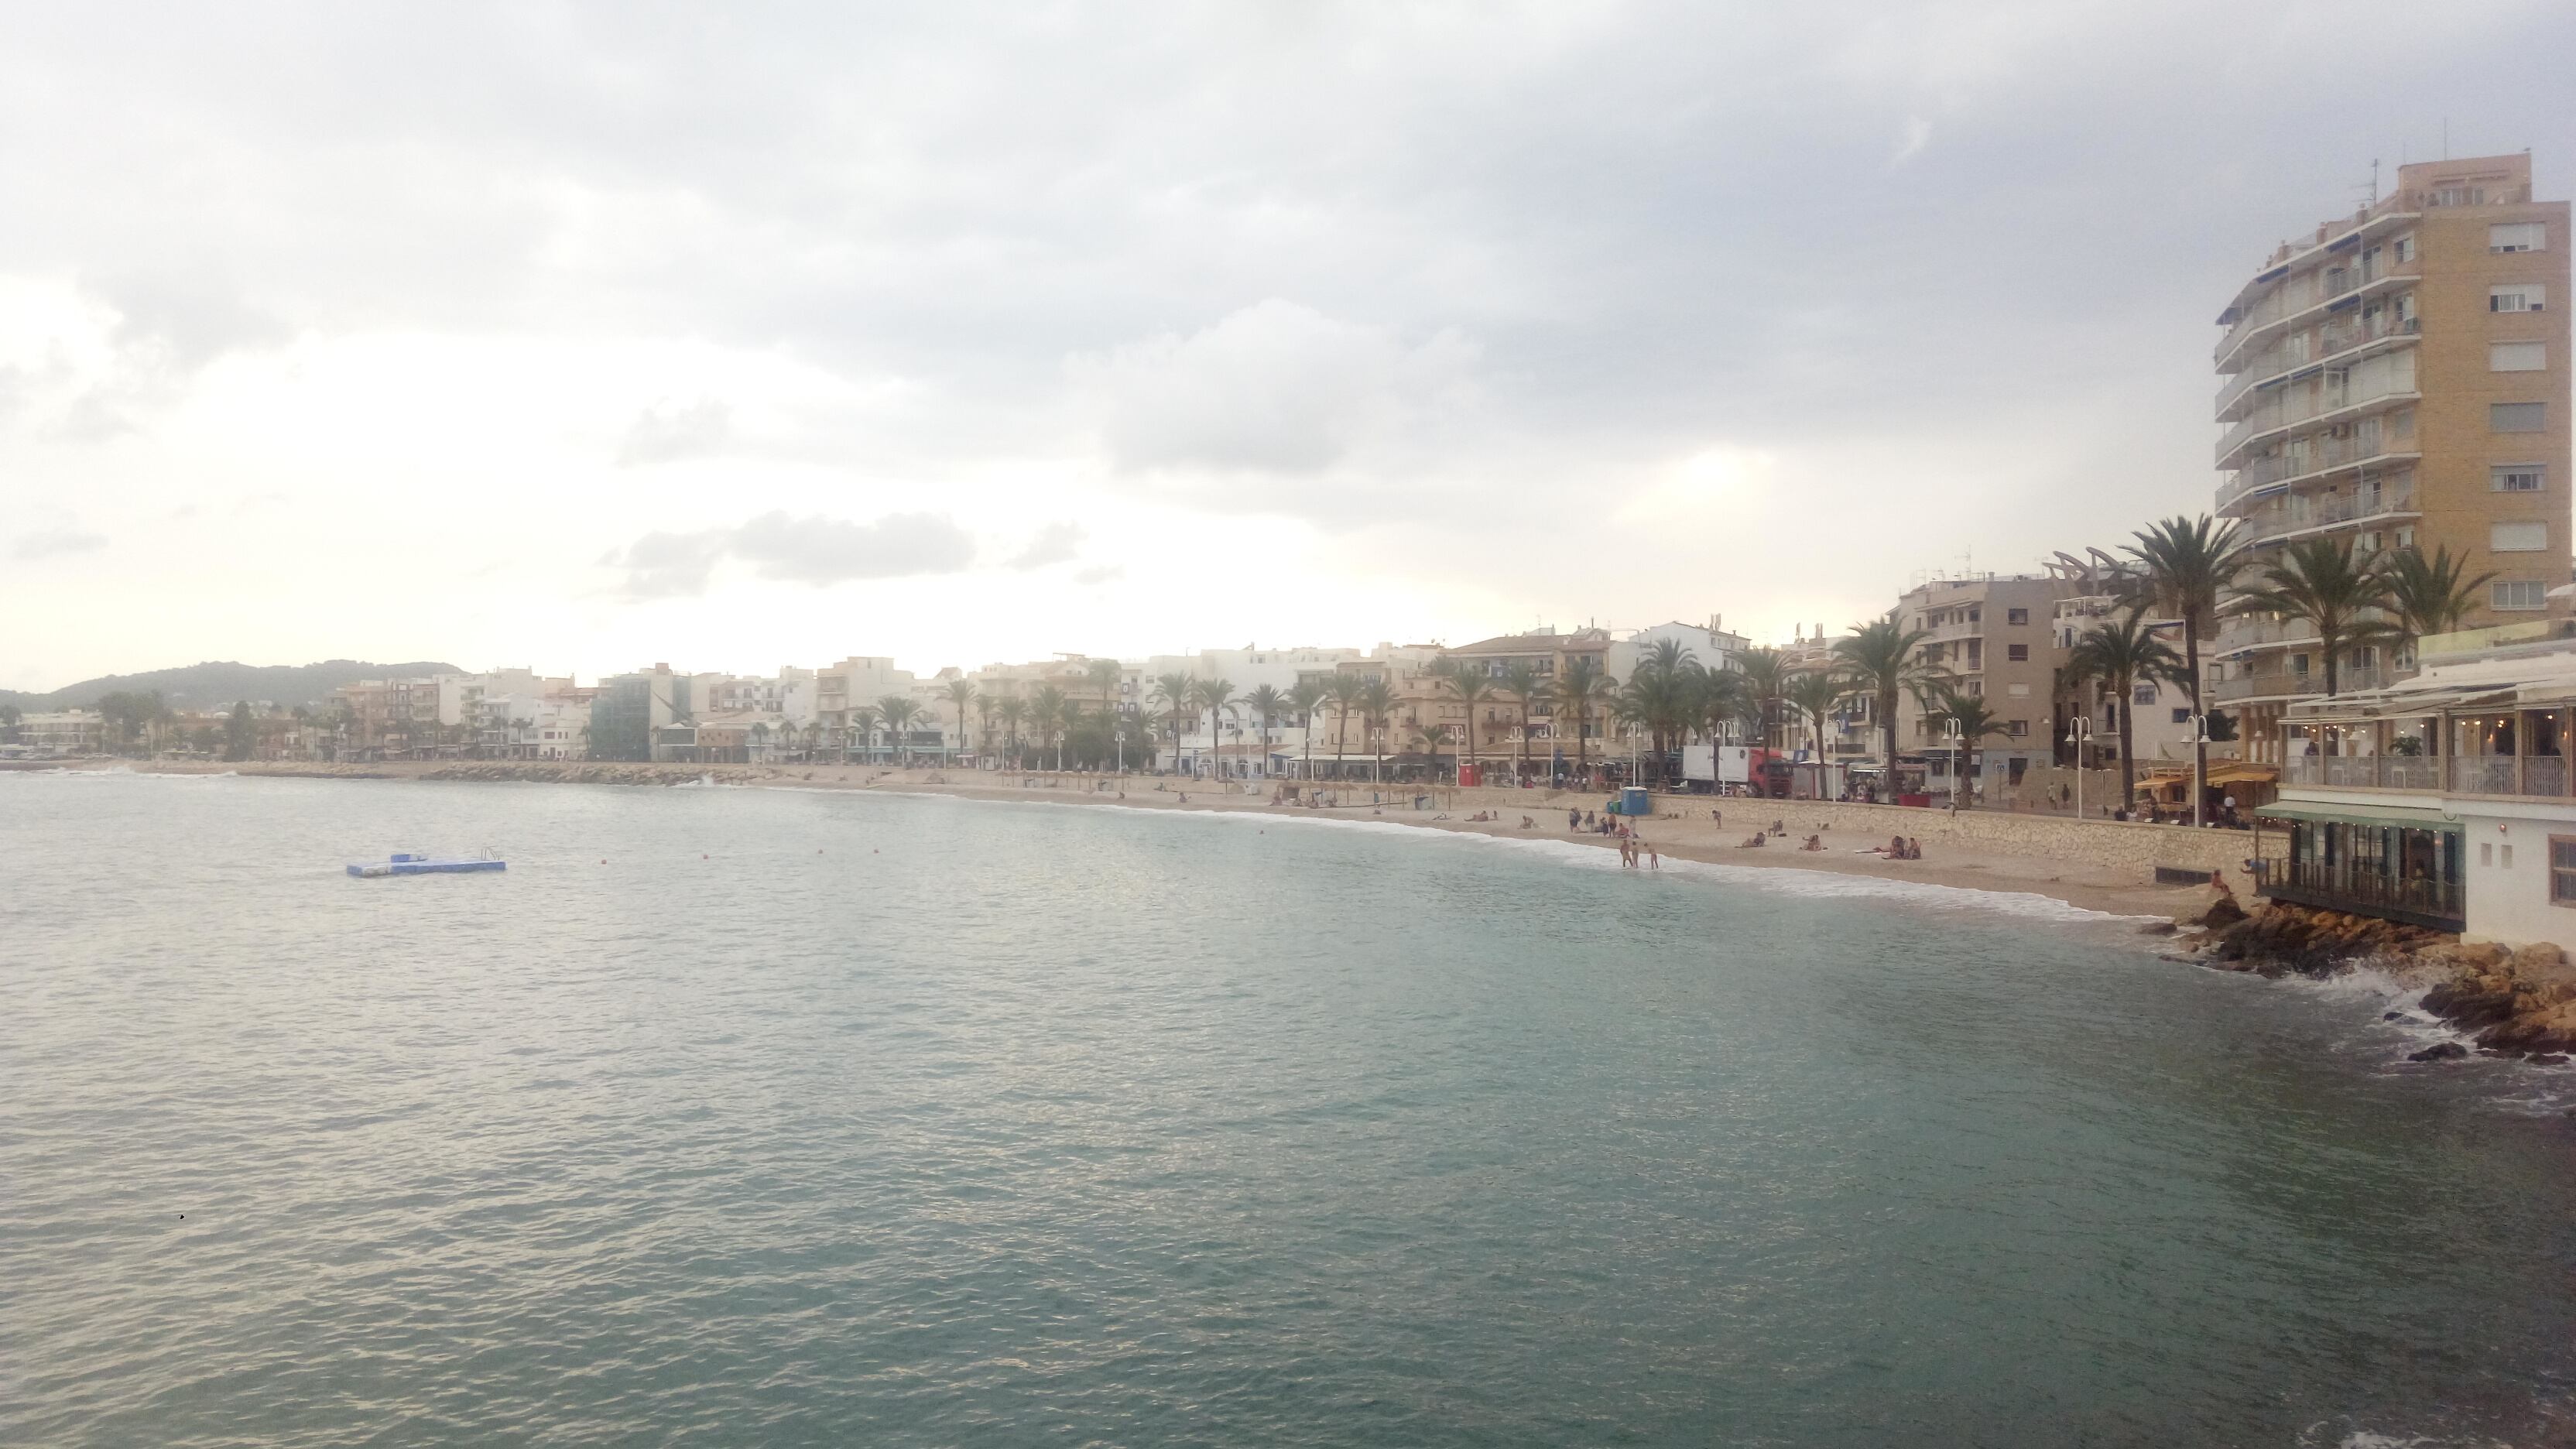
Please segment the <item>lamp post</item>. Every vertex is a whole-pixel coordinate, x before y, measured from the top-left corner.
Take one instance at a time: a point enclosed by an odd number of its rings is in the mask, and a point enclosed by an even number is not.
[[[2195,713],[2190,718],[2194,759],[2193,798],[2193,823],[2195,828],[2203,828],[2205,824],[2204,807],[2206,788],[2206,746],[2213,742],[2208,732],[2206,713]]]
[[[1964,783],[1962,772],[1963,733],[1957,718],[1944,719],[1943,736],[1953,757],[1951,777],[1951,812],[1954,816],[1959,807],[1961,793]]]
[[[2083,796],[2085,774],[2084,759],[2084,748],[2091,740],[2093,731],[2088,714],[2080,714],[2071,721],[2066,741],[2074,750],[2075,788],[2076,814],[2079,820],[2086,819]]]

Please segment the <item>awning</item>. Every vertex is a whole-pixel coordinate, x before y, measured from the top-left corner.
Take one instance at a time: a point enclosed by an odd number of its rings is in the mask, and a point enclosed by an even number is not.
[[[2441,811],[2429,808],[2331,805],[2309,802],[2277,802],[2256,808],[2255,815],[2267,819],[2349,824],[2466,833],[2460,821],[2445,818]]]
[[[2211,767],[2206,776],[2206,784],[2213,785],[2254,782],[2271,783],[2278,779],[2279,770],[2272,765],[2247,762],[2234,762]]]

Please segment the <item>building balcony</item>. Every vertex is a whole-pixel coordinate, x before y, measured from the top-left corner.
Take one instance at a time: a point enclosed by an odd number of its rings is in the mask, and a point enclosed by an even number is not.
[[[2277,620],[2266,617],[2240,617],[2223,619],[2218,633],[2207,644],[2210,659],[2221,660],[2260,648],[2296,644],[2316,644],[2318,640],[2313,624],[2303,620]]]
[[[2378,464],[2412,463],[2422,457],[2412,440],[2389,439],[2381,429],[2379,435],[2319,440],[2314,446],[2246,463],[2217,491],[2217,511],[2229,517],[2243,517],[2242,507],[2250,500],[2329,480]]]
[[[2421,399],[2415,380],[2411,376],[2402,380],[2392,379],[2372,386],[2327,388],[2314,397],[2286,398],[2250,413],[2224,433],[2217,447],[2217,465],[2222,468],[2234,466],[2238,455],[2253,443],[2307,424],[2330,422],[2342,417],[2357,416],[2371,409]]]
[[[2215,686],[2212,697],[2219,703],[2299,699],[2322,696],[2326,693],[2325,674],[2321,669],[2305,673],[2267,673],[2220,680]],[[2393,672],[2358,667],[2339,670],[2336,682],[2336,693],[2344,694],[2375,690],[2399,677]]]
[[[2364,866],[2304,860],[2267,859],[2255,861],[2257,892],[2266,897],[2321,908],[2383,917],[2455,932],[2465,927],[2462,883],[2431,878],[2400,878],[2383,873],[2376,864]]]
[[[2249,519],[2242,533],[2248,543],[2259,544],[2287,542],[2306,535],[2385,520],[2421,517],[2411,492],[2390,497],[2364,496],[2323,500],[2310,506],[2287,508],[2275,516]]]
[[[2283,784],[2517,798],[2561,799],[2568,797],[2570,776],[2564,756],[2465,755],[2442,758],[2382,754],[2366,756],[2293,756],[2283,768]]]
[[[2367,294],[2384,291],[2420,278],[2420,261],[2354,267],[2318,276],[2312,287],[2279,287],[2243,311],[2216,349],[2214,358],[2220,371],[2240,370],[2238,354],[2247,344],[2311,322]]]
[[[2374,352],[2411,343],[2420,337],[2420,318],[2400,320],[2383,315],[2373,318],[2337,319],[2322,329],[2313,356],[2290,358],[2271,352],[2230,377],[2217,393],[2215,420],[2229,422],[2234,404],[2251,389],[2280,382],[2311,370],[2348,364]]]

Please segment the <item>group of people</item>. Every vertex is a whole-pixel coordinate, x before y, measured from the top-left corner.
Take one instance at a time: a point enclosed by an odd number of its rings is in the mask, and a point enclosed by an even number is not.
[[[1893,860],[1922,860],[1919,841],[1907,837],[1893,836],[1887,846],[1880,848],[1878,852],[1883,858]]]
[[[1626,869],[1640,868],[1642,859],[1644,869],[1660,870],[1660,856],[1653,846],[1641,838],[1622,831],[1619,845],[1622,867]]]

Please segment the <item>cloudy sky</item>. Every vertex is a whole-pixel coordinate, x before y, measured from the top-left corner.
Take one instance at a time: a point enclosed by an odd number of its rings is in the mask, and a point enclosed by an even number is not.
[[[1926,569],[2015,568],[2208,502],[2211,317],[2272,243],[2358,201],[2380,162],[2533,148],[2545,195],[2576,190],[2576,9],[2559,0],[1747,4],[617,5],[12,6],[0,97],[0,687],[196,661],[434,658],[595,674],[653,661],[746,672],[870,652],[915,669],[1080,652],[1472,638],[1534,623],[1634,625],[1716,612],[1762,640],[1876,611]]]

